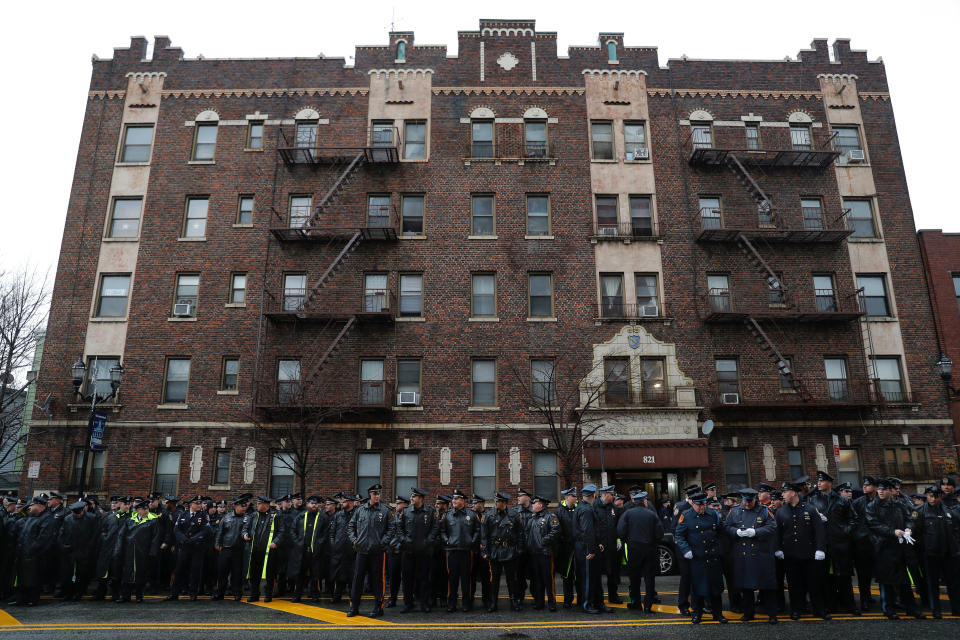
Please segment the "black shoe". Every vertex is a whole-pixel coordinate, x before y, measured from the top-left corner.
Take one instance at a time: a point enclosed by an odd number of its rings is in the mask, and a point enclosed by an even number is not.
[[[407,613],[414,611],[415,607],[411,605],[407,604],[406,603],[400,611],[400,613],[404,614]]]
[[[544,607],[543,605],[536,605],[536,604],[533,606],[533,610],[537,611],[541,611],[545,608]]]
[[[223,600],[224,595],[217,593],[215,593],[215,594],[211,596],[211,600]]]
[[[492,604],[487,607],[487,611],[488,613],[492,613],[498,610],[498,609],[496,604]]]
[[[142,603],[144,600],[144,596],[142,595],[137,595],[136,598],[136,602],[138,603]]]
[[[179,599],[179,596],[175,594],[172,594],[167,596],[164,600],[167,601],[175,601]],[[98,596],[94,599],[103,599]]]
[[[429,605],[428,605],[421,608],[421,611],[425,613],[430,613],[432,609],[433,608]]]
[[[379,607],[375,607],[371,612],[368,617],[372,618],[383,617],[384,613],[383,608]]]
[[[755,616],[754,614],[744,614],[740,620],[742,622],[749,622],[753,620],[754,620]]]
[[[346,617],[354,617],[358,615],[359,615],[359,611],[351,608],[348,612],[347,611]]]
[[[791,612],[790,615],[791,620],[797,621],[800,617],[800,614],[797,612]]]
[[[573,603],[564,602],[562,606],[563,606],[564,609],[569,609],[573,607],[574,606]]]
[[[768,624],[774,625],[778,624],[778,621],[777,616],[770,616],[768,619]]]
[[[453,613],[457,611],[457,609],[454,605],[453,607],[448,606],[447,608],[447,612],[449,613]]]
[[[389,600],[384,604],[384,608],[392,608],[396,607],[396,600]]]
[[[272,596],[270,595],[266,595],[264,598],[264,602],[267,603],[273,602],[272,601]]]
[[[680,608],[679,606],[679,611],[680,615],[686,616],[690,616],[691,615],[691,611],[689,607],[687,606],[681,606]]]
[[[600,614],[601,612],[600,610],[592,607],[588,607],[590,608],[584,608],[585,613],[592,614]]]
[[[259,595],[252,595],[248,598],[247,602],[250,603],[259,602],[260,598],[259,599]]]
[[[861,616],[861,612],[860,608],[856,607],[851,611],[852,615],[857,616]]]
[[[198,600],[198,596],[196,595],[190,595],[190,598],[189,598],[191,602],[194,602]]]
[[[725,624],[729,622],[729,619],[728,619],[724,616],[721,614],[717,614],[719,615],[714,616],[714,620],[719,623],[721,624]]]
[[[295,603],[299,603],[302,601],[302,597],[299,595],[295,595],[291,600],[291,602]]]
[[[942,619],[942,613],[938,612],[931,613],[933,618],[938,620]]]
[[[472,611],[472,605],[462,605],[461,610],[462,612],[466,613]]]
[[[553,603],[548,605],[548,610],[551,612],[555,612],[557,611],[557,607],[555,603]]]
[[[884,615],[890,620],[898,620],[901,618],[895,613],[885,613]]]
[[[701,622],[702,618],[702,613],[700,612],[694,612],[691,619],[692,624],[698,624]]]
[[[712,614],[713,612],[711,607],[705,606],[703,609],[703,613],[708,614]]]
[[[927,619],[927,616],[921,612],[918,611],[918,612],[910,614],[911,615],[916,619],[920,620],[924,620]]]
[[[831,620],[832,618],[831,614],[828,612],[824,612],[818,616],[824,620]]]

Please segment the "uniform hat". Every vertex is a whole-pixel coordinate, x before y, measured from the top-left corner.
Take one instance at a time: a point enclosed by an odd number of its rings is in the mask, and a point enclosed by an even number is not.
[[[451,497],[454,498],[461,498],[466,499],[467,495],[460,490],[456,489],[452,492]]]
[[[757,492],[769,492],[775,489],[773,486],[765,482],[760,482],[757,487]]]
[[[415,487],[411,487],[410,490],[411,494],[423,497],[427,496],[428,494],[427,492],[419,488]]]
[[[739,493],[741,497],[745,500],[752,500],[757,498],[758,492],[754,489],[747,487],[742,489],[741,489]]]
[[[404,496],[398,495],[397,494],[395,502],[398,503],[410,504],[410,499]]]
[[[452,497],[448,494],[439,494],[436,499],[436,502],[447,504],[451,503]]]
[[[301,492],[298,492],[291,495],[291,499],[303,499],[303,496]]]
[[[852,487],[849,482],[845,482],[840,484],[835,488],[839,491],[852,491]]]
[[[695,503],[702,504],[706,503],[707,499],[706,494],[702,492],[698,492],[688,497]]]
[[[324,501],[324,505],[334,505],[338,504],[336,500],[331,497],[329,498],[328,498]]]
[[[708,506],[718,506],[720,505],[720,501],[715,498],[708,498]]]
[[[342,491],[338,491],[331,496],[334,499],[344,499],[344,494]]]
[[[139,498],[134,501],[133,508],[136,509],[144,508],[145,509],[149,509],[149,501],[143,498]]]
[[[487,500],[481,496],[474,494],[470,500],[470,504],[473,505],[481,503],[483,503]]]
[[[619,493],[615,495],[615,500],[626,501],[627,499],[626,495],[620,494]]]
[[[634,494],[639,492],[643,490],[643,487],[642,487],[638,485],[633,485],[635,486],[632,486],[627,490],[629,494]]]
[[[571,488],[564,490],[560,491],[561,495],[565,496],[570,495],[576,495],[576,491],[575,487],[571,487]]]
[[[602,493],[612,493],[616,490],[614,485],[609,485],[604,487],[600,487],[599,490]]]
[[[938,496],[942,495],[942,490],[938,487],[932,486],[928,486],[925,490],[925,494],[933,495]]]
[[[597,489],[596,485],[591,484],[584,486],[581,490],[581,495],[593,495],[596,493]]]
[[[877,483],[877,488],[880,489],[889,490],[893,489],[895,485],[890,478],[880,478]]]
[[[308,503],[318,503],[318,504],[323,502],[323,497],[315,494],[308,497],[307,500]]]
[[[41,494],[33,497],[26,505],[29,506],[35,504],[40,504],[47,505],[47,499],[45,494]]]
[[[805,485],[809,484],[810,480],[811,479],[807,476],[805,475],[793,481],[796,484],[801,485]]]
[[[894,485],[894,488],[898,489],[900,488],[902,484],[902,480],[896,477],[891,477],[887,479]]]
[[[280,497],[276,500],[279,504],[279,502],[290,501],[292,497],[288,494],[287,494]]]
[[[248,504],[249,498],[247,494],[244,494],[237,497],[232,501],[234,505],[246,506]]]
[[[644,491],[641,491],[633,495],[633,500],[638,501],[642,500],[648,497],[648,492]]]
[[[354,501],[361,502],[367,501],[369,497],[364,497],[359,494],[357,494],[349,498],[350,499]]]
[[[545,505],[545,506],[549,504],[550,500],[549,499],[542,496],[536,495],[534,496],[533,497],[533,502],[540,502]]]
[[[56,498],[62,500],[64,499],[62,495],[55,491],[51,491],[48,497],[48,499]]]
[[[170,502],[176,503],[180,501],[181,497],[179,496],[168,496],[164,499],[166,503],[172,503]]]
[[[266,496],[260,495],[256,496],[258,504],[259,503],[264,503],[268,504],[272,502],[274,500],[271,498]]]
[[[795,480],[793,481],[785,481],[782,486],[780,490],[785,491],[790,490],[798,492],[804,487],[805,483],[801,483]]]
[[[71,511],[80,511],[87,506],[87,503],[83,501],[78,501],[68,506]]]
[[[359,498],[359,502],[362,504],[365,504],[369,502],[369,497],[365,497],[363,498]]]
[[[943,485],[956,486],[956,482],[952,477],[946,476],[941,479],[940,484]]]
[[[690,485],[684,489],[684,491],[687,497],[691,497],[691,496],[702,492],[700,485]]]
[[[509,502],[511,499],[511,495],[506,492],[497,492],[495,495],[495,500],[500,501]]]
[[[18,499],[18,490],[8,490],[2,493],[2,498],[14,501]]]
[[[526,490],[521,488],[519,488],[517,492],[517,497],[522,496],[533,497],[533,494],[532,494]]]
[[[382,485],[378,483],[375,484],[370,486],[367,490],[368,494],[372,494],[374,493],[378,494],[380,493],[382,489]]]
[[[158,500],[163,498],[163,495],[159,492],[152,492],[148,494],[148,499],[153,500]]]
[[[782,492],[779,490],[774,489],[776,490],[771,491],[770,494],[772,500],[782,500]]]
[[[825,481],[834,482],[834,478],[831,475],[824,471],[817,471],[817,481]]]
[[[877,480],[873,476],[865,475],[863,478],[862,485],[864,486],[868,485],[875,486],[877,485]]]
[[[204,502],[204,497],[200,495],[196,495],[189,500],[189,503],[200,503]],[[124,499],[120,501],[126,502],[129,500],[125,499]]]
[[[710,482],[708,483],[703,485],[703,489],[706,491],[707,490],[714,489],[718,488],[715,482]]]
[[[910,494],[910,498],[913,499],[923,500],[925,499],[925,495],[924,494],[916,493],[912,493],[914,494]]]

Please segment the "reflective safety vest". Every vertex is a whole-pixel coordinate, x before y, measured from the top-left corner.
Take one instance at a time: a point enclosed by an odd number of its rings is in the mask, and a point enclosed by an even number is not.
[[[268,512],[267,517],[271,517],[270,529],[266,546],[263,564],[261,579],[267,579],[267,569],[269,558],[270,547],[273,538],[276,518],[276,514],[269,514]],[[248,566],[246,579],[250,579],[250,564],[252,560],[255,537],[251,536],[250,556],[248,560]],[[253,526],[253,531],[255,532],[257,523],[259,522],[260,513],[256,512],[256,520]]]
[[[314,515],[313,526],[309,548],[310,552],[313,553],[314,549],[314,544],[317,528],[317,520],[320,514],[319,509]],[[310,514],[307,512],[304,517],[304,536],[307,528],[307,521]]]

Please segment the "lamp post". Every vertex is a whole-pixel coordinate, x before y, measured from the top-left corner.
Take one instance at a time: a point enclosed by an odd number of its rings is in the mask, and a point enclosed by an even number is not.
[[[960,389],[955,388],[950,385],[950,381],[952,376],[952,371],[953,363],[951,359],[947,357],[945,353],[941,352],[940,358],[936,364],[942,379],[947,389],[949,394],[960,397]]]
[[[110,380],[111,392],[105,396],[98,395],[95,382],[90,385],[89,394],[83,395],[80,390],[84,380],[87,369],[82,360],[78,360],[71,368],[74,394],[84,402],[90,402],[90,408],[88,420],[86,443],[83,448],[83,456],[78,490],[81,498],[84,494],[86,474],[88,463],[96,409],[98,404],[104,403],[114,398],[122,382],[124,371],[122,365],[118,363],[110,369]],[[94,360],[94,369],[96,369],[96,360]]]

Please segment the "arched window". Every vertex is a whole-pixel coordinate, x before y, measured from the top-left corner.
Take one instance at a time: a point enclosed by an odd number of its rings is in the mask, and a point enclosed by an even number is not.
[[[617,45],[615,41],[609,41],[607,44],[608,57],[608,61],[613,62],[617,62]]]
[[[396,61],[401,62],[405,61],[406,51],[406,41],[400,41],[397,43],[396,54]]]

